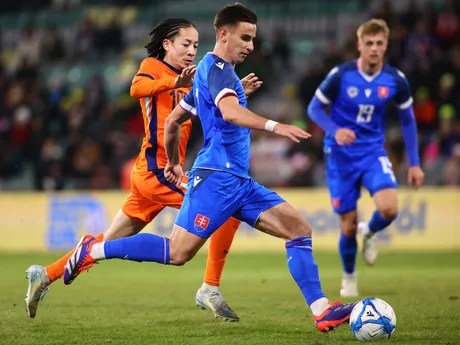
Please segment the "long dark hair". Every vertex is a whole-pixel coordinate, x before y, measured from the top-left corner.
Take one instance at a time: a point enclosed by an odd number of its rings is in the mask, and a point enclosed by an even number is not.
[[[156,26],[149,35],[152,36],[150,41],[145,47],[147,50],[149,57],[155,57],[153,58],[163,59],[166,53],[163,47],[163,41],[166,39],[171,39],[175,37],[179,32],[181,28],[187,28],[191,27],[196,28],[194,24],[190,21],[185,19],[179,18],[170,18],[165,20]]]

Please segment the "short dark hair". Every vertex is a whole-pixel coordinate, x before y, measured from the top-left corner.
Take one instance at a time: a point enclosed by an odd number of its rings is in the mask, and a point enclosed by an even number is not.
[[[214,19],[214,26],[216,30],[221,28],[226,25],[235,25],[241,22],[245,22],[253,24],[257,24],[257,15],[251,10],[240,3],[233,3],[235,4],[228,5],[221,9],[216,15]]]
[[[191,27],[196,28],[194,24],[190,21],[186,19],[178,18],[170,18],[165,20],[156,26],[149,35],[152,36],[150,41],[145,47],[148,53],[148,56],[160,59],[164,58],[166,53],[163,47],[163,41],[166,39],[171,39],[175,37],[179,32],[181,28],[187,28]]]

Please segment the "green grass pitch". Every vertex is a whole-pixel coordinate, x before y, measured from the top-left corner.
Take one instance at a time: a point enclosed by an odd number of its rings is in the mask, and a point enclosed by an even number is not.
[[[309,310],[288,271],[284,253],[230,253],[222,282],[222,291],[229,304],[240,314],[241,323],[227,323],[212,317],[210,313],[196,308],[194,302],[196,290],[200,286],[205,264],[205,255],[200,255],[184,267],[163,267],[158,264],[117,261],[103,262],[82,275],[70,286],[64,286],[61,281],[56,282],[41,304],[35,319],[29,319],[25,311],[24,299],[27,286],[24,270],[31,264],[47,264],[58,256],[51,254],[0,254],[1,277],[0,282],[0,344],[28,344],[39,345],[50,344],[121,345],[172,344],[177,345],[204,344],[290,344],[357,344],[348,327],[344,326],[329,334],[322,334],[316,330]],[[439,253],[382,253],[375,268],[364,267],[359,257],[358,272],[359,286],[362,297],[379,296],[392,305],[397,315],[397,328],[391,340],[382,343],[452,345],[460,343],[460,251]],[[317,252],[316,256],[324,290],[331,300],[338,299],[341,271],[337,252]]]

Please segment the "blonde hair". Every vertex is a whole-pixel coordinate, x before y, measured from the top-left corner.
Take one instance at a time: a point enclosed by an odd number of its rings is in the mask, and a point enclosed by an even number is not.
[[[363,36],[368,35],[373,35],[377,34],[382,33],[388,38],[390,33],[390,30],[387,24],[384,20],[374,18],[362,24],[361,24],[357,31],[357,36],[359,41]]]

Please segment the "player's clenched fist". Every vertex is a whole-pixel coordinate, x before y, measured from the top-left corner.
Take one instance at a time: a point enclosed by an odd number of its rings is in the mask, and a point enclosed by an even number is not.
[[[307,139],[311,137],[311,135],[305,131],[296,126],[292,125],[288,125],[277,123],[274,128],[273,132],[281,136],[287,137],[288,138],[295,142],[300,142],[300,139]]]
[[[191,87],[193,84],[193,80],[196,70],[196,65],[185,67],[182,72],[175,80],[174,85],[175,88],[187,87]]]
[[[181,164],[171,165],[168,163],[165,168],[164,171],[164,175],[167,180],[171,183],[179,187],[182,181],[184,174]]]
[[[337,142],[340,146],[352,144],[356,138],[356,136],[353,130],[345,128],[341,128],[337,130],[335,134],[335,138]]]

